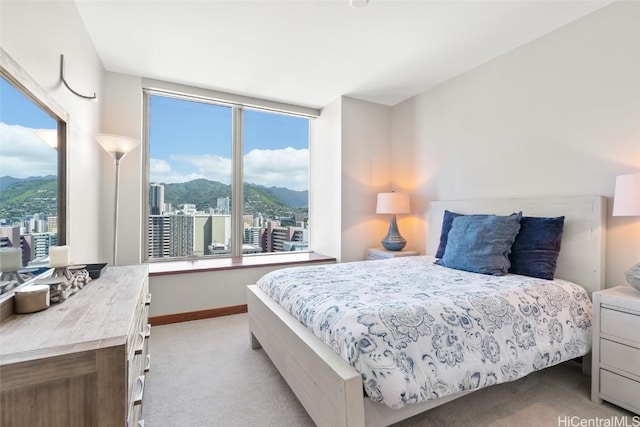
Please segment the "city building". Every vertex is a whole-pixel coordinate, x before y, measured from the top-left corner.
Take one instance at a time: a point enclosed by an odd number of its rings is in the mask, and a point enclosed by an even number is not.
[[[57,233],[58,223],[58,217],[56,216],[48,216],[47,219],[47,231],[50,232]]]
[[[148,220],[148,237],[147,235],[148,255],[149,259],[169,257],[170,253],[171,243],[170,244],[171,236],[170,219],[168,215],[149,215]]]
[[[164,185],[155,183],[151,183],[149,187],[149,205],[150,215],[160,215],[164,213],[165,202],[164,201]]]
[[[57,246],[57,233],[52,233],[46,232],[44,233],[31,233],[31,250],[32,254],[31,259],[33,261],[40,261],[49,256],[49,248],[52,246]]]

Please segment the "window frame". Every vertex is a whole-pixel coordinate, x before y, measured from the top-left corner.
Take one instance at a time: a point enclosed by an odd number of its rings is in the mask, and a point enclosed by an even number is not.
[[[319,117],[321,111],[316,109],[232,94],[148,79],[143,79],[143,140],[142,219],[142,256],[143,262],[153,263],[160,262],[172,262],[188,260],[201,260],[221,258],[243,259],[243,238],[244,234],[242,217],[244,196],[243,191],[243,109],[252,109],[281,114],[298,116],[313,119]],[[162,259],[149,258],[149,239],[148,220],[149,216],[150,154],[150,101],[152,96],[161,96],[195,102],[199,102],[232,108],[232,142],[231,213],[231,238],[233,243],[231,247],[231,254],[227,256],[197,256]],[[251,257],[259,256],[264,254],[252,254]],[[311,135],[309,135],[309,145],[311,141]]]
[[[65,245],[68,239],[67,216],[67,132],[69,117],[66,111],[16,62],[10,56],[5,50],[0,47],[0,75],[13,86],[50,116],[57,124],[57,212],[58,216],[57,233],[58,245]]]

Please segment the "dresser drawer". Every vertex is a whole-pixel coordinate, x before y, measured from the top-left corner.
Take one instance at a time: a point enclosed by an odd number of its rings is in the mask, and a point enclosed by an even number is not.
[[[601,339],[600,344],[600,357],[601,363],[632,374],[640,377],[640,349],[635,348],[604,339]]]
[[[628,408],[636,411],[640,411],[640,383],[602,369],[600,371],[600,392],[606,400],[612,399],[614,403],[618,403]]]
[[[601,310],[601,319],[600,332],[606,334],[631,341],[640,343],[640,316],[635,315],[623,312],[602,307]]]

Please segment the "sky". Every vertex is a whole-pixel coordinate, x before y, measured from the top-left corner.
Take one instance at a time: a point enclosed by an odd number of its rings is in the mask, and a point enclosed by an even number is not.
[[[183,100],[152,95],[150,119],[150,182],[183,182],[199,178],[204,178],[229,184],[231,180],[232,107]],[[308,190],[308,167],[309,119],[245,108],[243,133],[244,143],[244,181],[269,187],[275,186],[298,190]]]
[[[34,176],[57,175],[57,153],[33,132],[38,129],[56,129],[57,124],[55,120],[5,80],[0,77],[0,176],[8,175],[18,178],[23,178]]]
[[[229,184],[231,180],[231,107],[152,96],[151,102],[150,163],[150,182],[183,182],[199,178],[209,179]],[[299,190],[308,190],[308,167],[309,119],[257,110],[246,109],[244,119],[244,181],[267,186],[276,186]],[[56,121],[2,78],[0,80],[0,176],[8,175],[19,178],[56,174],[57,162],[55,152],[33,132],[37,129],[56,129]]]

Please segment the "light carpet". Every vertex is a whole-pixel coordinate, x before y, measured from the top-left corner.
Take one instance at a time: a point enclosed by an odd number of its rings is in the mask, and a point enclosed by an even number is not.
[[[248,318],[245,314],[153,327],[149,344],[151,368],[146,381],[143,412],[146,427],[271,426],[314,426],[312,421],[262,349],[251,351],[249,343]],[[530,375],[517,381],[490,387],[473,393],[397,424],[398,427],[483,426],[542,426],[569,427],[584,425],[591,420],[601,420],[602,424],[622,419],[624,425],[640,425],[640,419],[633,414],[606,402],[599,405],[590,401],[590,377],[583,375],[579,363],[568,362]]]

